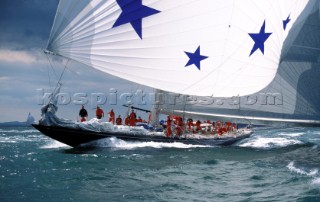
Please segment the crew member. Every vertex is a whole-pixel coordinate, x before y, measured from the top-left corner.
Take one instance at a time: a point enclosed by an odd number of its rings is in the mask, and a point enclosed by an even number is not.
[[[238,129],[237,124],[235,123],[233,123],[233,129],[234,131]]]
[[[125,119],[125,122],[124,122],[127,127],[130,123],[130,116],[128,114]]]
[[[115,118],[115,114],[112,108],[110,112],[108,112],[109,116],[109,118],[108,122],[112,122],[112,124],[114,124]]]
[[[224,124],[221,129],[221,135],[224,135],[222,134],[227,133],[228,129],[227,131],[227,126],[228,125]]]
[[[171,137],[172,133],[171,126],[171,121],[170,116],[167,117],[166,126],[166,135],[167,137]]]
[[[142,124],[143,121],[141,117],[139,116],[137,120],[135,121],[137,122],[141,122]]]
[[[104,111],[98,106],[97,105],[96,114],[97,119],[100,119],[104,117]]]
[[[130,115],[130,126],[135,126],[136,124],[136,113],[134,111],[133,109]]]
[[[177,124],[176,129],[176,133],[178,136],[182,135],[183,129],[183,124],[182,117],[178,117],[176,121]]]
[[[230,122],[226,122],[226,127],[227,131],[231,131],[232,129],[232,123]]]
[[[193,121],[190,117],[187,121],[188,129],[190,131],[193,129],[190,127],[193,127]]]
[[[196,129],[197,133],[199,131],[201,131],[201,121],[199,119],[196,123]]]
[[[122,119],[120,115],[119,115],[117,119],[116,120],[116,125],[122,125]]]
[[[88,115],[87,111],[84,107],[84,105],[82,105],[82,107],[79,112],[79,116],[81,117],[81,122],[82,122],[86,121],[86,117],[88,117]]]
[[[152,112],[150,112],[148,118],[148,124],[150,124],[152,117]]]

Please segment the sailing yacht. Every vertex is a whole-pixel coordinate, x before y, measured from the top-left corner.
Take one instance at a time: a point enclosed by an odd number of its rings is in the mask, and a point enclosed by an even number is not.
[[[319,86],[320,40],[320,0],[260,0],[256,1],[246,0],[186,0],[182,1],[162,0],[86,0],[82,1],[70,0],[60,0],[46,50],[45,52],[78,62],[111,75],[153,88],[163,100],[155,104],[152,110],[153,125],[157,125],[159,114],[176,115],[186,118],[208,120],[206,119],[286,126],[298,125],[309,126],[320,126]],[[119,128],[107,123],[99,124],[94,127],[95,123],[85,125],[56,117],[57,106],[54,100],[54,94],[60,90],[57,86],[49,104],[44,107],[41,123],[33,126],[46,135],[72,146],[76,146],[92,140],[114,136],[127,140],[166,141],[182,141],[193,144],[231,144],[253,133],[249,128],[237,131],[226,138],[185,134],[179,137],[169,137],[137,127]]]

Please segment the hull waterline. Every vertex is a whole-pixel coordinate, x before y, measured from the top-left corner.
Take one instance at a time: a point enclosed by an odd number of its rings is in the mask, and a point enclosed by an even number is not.
[[[175,138],[170,138],[163,136],[156,135],[134,134],[135,135],[124,132],[119,131],[113,132],[114,131],[106,132],[96,132],[84,130],[53,126],[48,126],[33,124],[32,126],[38,130],[45,135],[53,139],[70,146],[75,147],[97,140],[106,138],[115,137],[122,140],[129,141],[155,142],[160,142],[169,143],[178,142],[186,144],[201,145],[209,145],[207,146],[221,145],[225,146],[234,144],[234,143],[246,138],[250,137],[251,133],[246,134],[235,137],[219,138],[202,139],[177,137]]]

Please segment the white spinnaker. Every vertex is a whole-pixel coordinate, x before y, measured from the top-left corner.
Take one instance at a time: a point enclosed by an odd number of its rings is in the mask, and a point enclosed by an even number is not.
[[[276,74],[284,41],[297,19],[303,20],[302,11],[306,9],[310,9],[317,4],[317,0],[200,0],[143,0],[142,4],[161,12],[142,19],[142,40],[137,34],[130,23],[112,28],[122,11],[116,0],[100,1],[61,0],[59,6],[47,49],[55,53],[80,62],[109,74],[144,85],[171,92],[201,96],[230,97],[240,95],[247,95],[257,92],[265,87],[272,81]],[[264,55],[259,49],[249,56],[255,43],[248,33],[258,33],[265,21],[265,33],[272,33],[264,44]],[[189,58],[184,52],[194,53],[200,45],[200,54],[209,57],[200,62],[201,67],[200,71],[194,64],[186,67]],[[291,20],[287,25],[286,30],[283,29],[283,22],[289,16]]]

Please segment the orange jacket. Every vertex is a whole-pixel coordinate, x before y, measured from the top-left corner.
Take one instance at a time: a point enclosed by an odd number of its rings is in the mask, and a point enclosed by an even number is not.
[[[130,126],[135,126],[136,124],[136,115],[133,111],[130,115]]]
[[[110,118],[114,118],[115,117],[115,113],[112,111],[108,112],[108,113],[110,116]]]
[[[119,116],[116,120],[116,125],[122,125],[122,120]]]
[[[102,109],[100,108],[96,110],[96,114],[97,116],[101,116],[104,117],[104,113]]]

